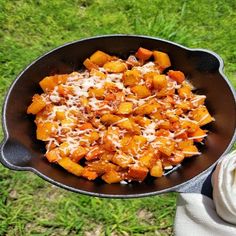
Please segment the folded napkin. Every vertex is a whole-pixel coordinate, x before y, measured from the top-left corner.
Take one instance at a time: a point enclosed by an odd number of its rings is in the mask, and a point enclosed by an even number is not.
[[[232,236],[236,236],[236,181],[235,177],[236,165],[236,152],[232,152],[224,157],[222,161],[218,165],[212,176],[213,192],[213,200],[203,195],[194,193],[186,193],[180,194],[177,203],[174,230],[176,236],[186,236],[184,235],[197,236],[224,236],[228,235]]]
[[[233,151],[233,152],[225,156],[223,160],[218,164],[212,176],[213,194],[213,199],[216,207],[216,211],[219,216],[223,219],[228,222],[236,225],[236,151]]]

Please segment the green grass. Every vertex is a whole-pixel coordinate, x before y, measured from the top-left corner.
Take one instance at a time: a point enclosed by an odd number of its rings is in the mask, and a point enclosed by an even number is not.
[[[178,0],[174,1],[148,0],[76,0],[72,1],[60,0],[56,1],[36,0],[16,0],[8,1],[0,0],[0,85],[1,103],[9,85],[20,71],[29,63],[43,53],[64,43],[82,38],[96,35],[117,33],[150,35],[171,40],[189,47],[199,47],[213,50],[223,58],[225,63],[225,73],[234,85],[236,85],[236,32],[233,27],[236,23],[236,2],[229,0],[216,1],[194,0],[190,1]],[[169,194],[141,199],[125,200],[115,200],[94,198],[72,193],[56,188],[30,173],[10,171],[0,165],[0,235],[104,235],[172,235],[172,229],[176,195]]]

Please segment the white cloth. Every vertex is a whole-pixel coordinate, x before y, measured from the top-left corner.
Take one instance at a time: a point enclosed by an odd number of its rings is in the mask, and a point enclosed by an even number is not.
[[[217,165],[216,169],[213,174],[212,178],[213,192],[213,198],[216,208],[217,214],[223,219],[228,222],[236,225],[236,151],[233,152],[225,156],[223,160]]]
[[[174,232],[176,236],[229,236],[236,236],[236,176],[236,152],[232,152],[224,157],[222,161],[217,166],[212,178],[213,188],[213,200],[203,195],[194,193],[184,193],[180,194],[178,199],[175,219]],[[229,224],[225,221],[231,222]]]

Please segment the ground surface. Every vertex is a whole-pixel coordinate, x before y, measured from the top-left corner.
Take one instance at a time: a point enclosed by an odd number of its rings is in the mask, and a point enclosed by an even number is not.
[[[198,47],[210,49],[219,54],[225,60],[225,73],[234,85],[236,85],[236,52],[235,48],[236,42],[236,2],[231,0],[213,1],[196,0],[190,1],[178,0],[174,1],[146,0],[73,0],[54,0],[50,1],[42,0],[17,0],[8,1],[0,0],[0,84],[1,104],[8,87],[18,73],[30,62],[49,50],[64,43],[85,37],[104,34],[118,33],[139,34],[155,36],[171,40],[189,47]],[[37,235],[83,235],[87,236],[108,235],[172,235],[172,231],[176,194],[169,194],[141,199],[127,200],[113,200],[94,198],[71,193],[61,189],[56,188],[30,173],[14,172],[0,166],[0,235],[14,235],[18,236]]]

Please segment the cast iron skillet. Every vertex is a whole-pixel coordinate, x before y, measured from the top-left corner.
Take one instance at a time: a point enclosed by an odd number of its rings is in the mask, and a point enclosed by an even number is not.
[[[235,93],[233,88],[222,72],[223,66],[222,59],[216,54],[207,50],[197,49],[189,49],[180,45],[161,39],[143,36],[127,35],[109,35],[85,39],[70,43],[57,48],[39,58],[26,68],[16,79],[11,86],[5,100],[3,111],[3,126],[5,137],[1,146],[1,155],[0,160],[2,164],[11,169],[16,170],[26,170],[31,171],[53,184],[75,192],[102,197],[127,198],[148,196],[172,191],[183,192],[201,192],[209,196],[210,190],[209,176],[218,160],[229,151],[233,144],[236,134],[235,130],[236,126],[236,105]],[[73,175],[67,172],[58,166],[53,164],[49,164],[43,157],[44,150],[44,143],[36,140],[35,135],[35,126],[33,121],[33,117],[26,115],[26,110],[31,101],[33,94],[41,92],[38,83],[43,77],[57,73],[69,73],[75,70],[82,68],[82,62],[94,52],[99,49],[113,55],[125,58],[131,53],[136,51],[140,46],[150,49],[156,49],[166,52],[170,56],[172,63],[172,68],[183,71],[197,89],[197,93],[207,95],[206,104],[211,114],[215,117],[216,121],[209,124],[206,128],[210,131],[206,141],[205,146],[200,148],[202,155],[198,157],[185,160],[182,165],[169,172],[165,177],[156,179],[148,178],[144,183],[131,183],[126,185],[116,184],[106,184],[101,181],[91,182]]]

